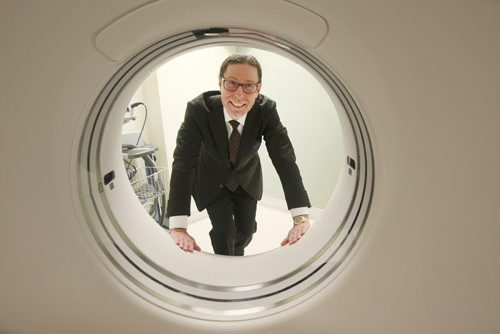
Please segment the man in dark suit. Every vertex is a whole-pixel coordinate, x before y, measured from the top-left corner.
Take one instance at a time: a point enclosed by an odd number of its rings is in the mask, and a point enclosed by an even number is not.
[[[179,247],[185,251],[191,252],[201,250],[195,240],[187,231],[187,218],[190,213],[190,197],[194,197],[197,206],[200,211],[206,208],[212,224],[210,235],[214,253],[225,255],[244,255],[244,249],[250,242],[257,227],[255,220],[257,201],[261,199],[263,190],[262,172],[258,152],[263,139],[281,181],[288,207],[291,212],[294,224],[281,245],[295,244],[310,227],[308,211],[310,203],[295,161],[295,154],[285,128],[280,121],[274,101],[260,94],[262,74],[261,66],[253,56],[236,54],[227,58],[221,65],[219,76],[220,91],[205,92],[188,103],[184,120],[178,133],[171,178],[167,215],[169,222],[170,235]]]

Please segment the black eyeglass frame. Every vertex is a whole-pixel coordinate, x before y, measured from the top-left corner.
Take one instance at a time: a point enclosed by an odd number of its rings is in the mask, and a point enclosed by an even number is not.
[[[241,86],[244,93],[249,94],[254,94],[256,91],[257,93],[258,88],[261,83],[260,82],[256,83],[239,83],[233,80],[229,80],[222,77],[222,83],[224,88],[229,91],[233,92],[237,91],[240,86]],[[226,86],[225,82],[231,82],[237,85],[235,89],[230,89],[227,87]],[[251,92],[247,91],[245,87],[254,87]]]

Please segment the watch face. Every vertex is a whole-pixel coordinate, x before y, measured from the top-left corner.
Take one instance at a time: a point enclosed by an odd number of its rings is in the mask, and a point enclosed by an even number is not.
[[[303,222],[304,222],[304,220],[302,216],[297,216],[293,218],[294,224],[299,224]]]

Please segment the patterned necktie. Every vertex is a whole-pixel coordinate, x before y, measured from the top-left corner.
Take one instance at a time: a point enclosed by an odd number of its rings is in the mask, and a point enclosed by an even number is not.
[[[232,132],[229,138],[229,159],[233,167],[236,162],[240,146],[241,136],[238,131],[237,129],[239,125],[239,122],[235,120],[232,120],[229,122],[233,128]]]
[[[237,129],[239,125],[239,122],[235,120],[231,120],[230,123],[233,129],[229,138],[229,143],[228,147],[229,151],[229,159],[233,168],[235,164],[237,159],[240,146],[241,136]],[[225,185],[231,192],[237,189],[238,185],[237,181],[233,177],[227,181]]]

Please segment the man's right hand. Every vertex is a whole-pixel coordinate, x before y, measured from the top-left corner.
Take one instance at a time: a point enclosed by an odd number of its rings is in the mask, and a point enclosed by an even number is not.
[[[183,250],[187,252],[200,251],[201,249],[196,242],[194,238],[190,236],[187,232],[187,229],[183,228],[174,228],[169,231],[170,235],[176,244],[177,245]]]

